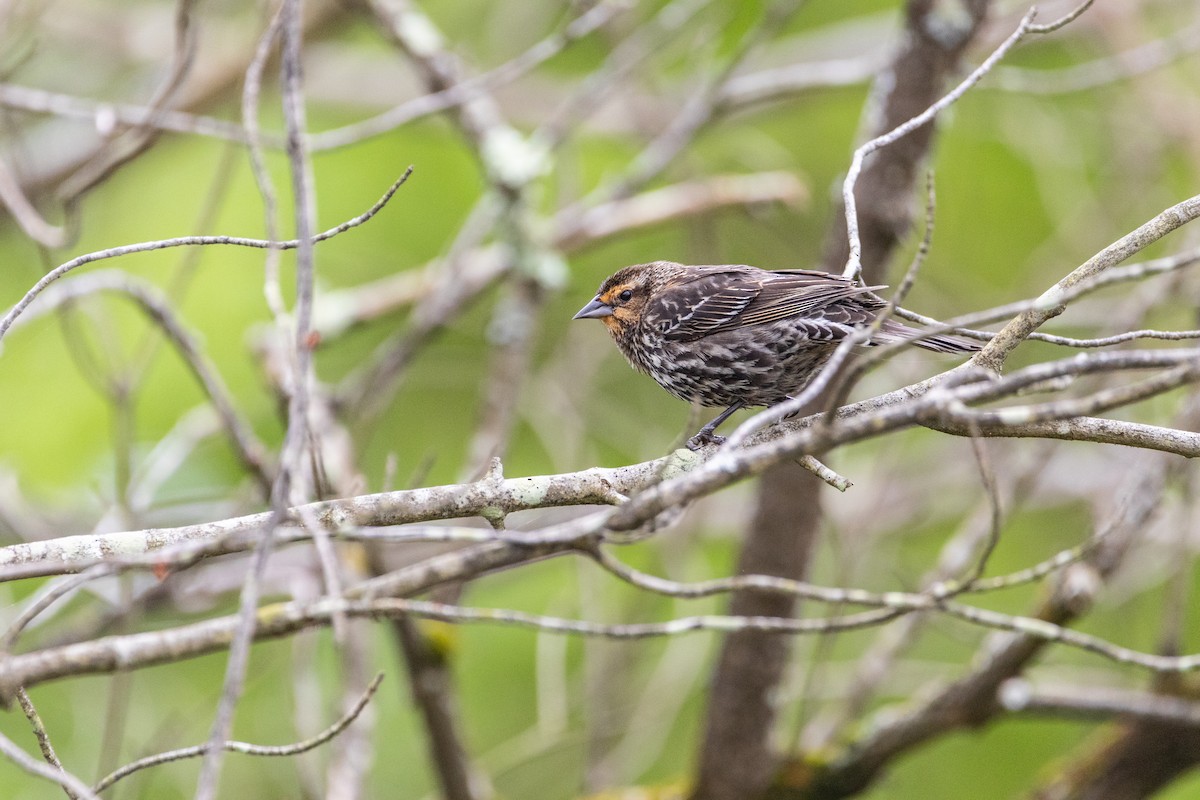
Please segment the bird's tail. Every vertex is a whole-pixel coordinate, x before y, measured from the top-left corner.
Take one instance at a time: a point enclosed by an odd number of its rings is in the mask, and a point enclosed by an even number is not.
[[[932,351],[947,353],[958,353],[975,352],[982,348],[983,343],[952,335],[936,334],[919,338],[924,332],[918,329],[907,326],[889,319],[884,324],[881,329],[872,339],[872,344],[885,344],[900,341],[912,340],[913,345]]]

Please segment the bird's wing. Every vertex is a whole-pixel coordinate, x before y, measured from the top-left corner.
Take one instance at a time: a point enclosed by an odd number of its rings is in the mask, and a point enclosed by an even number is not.
[[[757,324],[795,316],[816,317],[829,317],[830,321],[852,326],[871,321],[875,309],[883,305],[877,301],[862,296],[882,287],[867,287],[828,273],[806,270],[771,271],[763,281],[761,291],[755,302],[747,308],[741,317],[740,324]],[[857,298],[857,302],[848,305],[841,301]]]
[[[682,340],[694,339],[725,328],[736,326],[741,314],[757,297],[762,289],[759,282],[748,279],[740,272],[711,272],[670,286],[655,299],[654,322],[665,337]]]
[[[870,319],[879,302],[863,299],[852,305],[839,302],[879,288],[856,285],[827,273],[804,270],[792,270],[772,272],[756,270],[705,270],[692,279],[674,285],[662,294],[657,315],[661,332],[668,338],[688,340],[725,330],[799,316],[814,318],[814,323],[825,318],[841,330],[847,330]]]

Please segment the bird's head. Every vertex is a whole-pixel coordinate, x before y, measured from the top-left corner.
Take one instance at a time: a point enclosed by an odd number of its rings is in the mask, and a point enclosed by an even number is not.
[[[573,319],[600,319],[614,336],[620,336],[626,333],[642,318],[647,304],[656,291],[667,283],[670,262],[656,262],[649,264],[635,265],[621,269],[605,280],[593,299],[576,314]]]

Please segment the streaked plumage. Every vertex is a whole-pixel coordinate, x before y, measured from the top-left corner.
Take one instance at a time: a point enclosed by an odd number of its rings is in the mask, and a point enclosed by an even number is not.
[[[834,352],[839,342],[856,328],[870,323],[884,303],[871,293],[880,287],[865,287],[828,273],[806,270],[767,270],[741,265],[688,266],[666,261],[624,267],[604,281],[596,295],[574,318],[600,318],[629,362],[678,398],[703,405],[730,407],[714,422],[718,423],[739,407],[772,405],[797,394]],[[977,344],[948,336],[934,336],[913,343],[938,352],[965,352],[978,349]],[[887,343],[909,338],[917,331],[889,319],[870,344]],[[701,433],[711,433],[711,424]]]

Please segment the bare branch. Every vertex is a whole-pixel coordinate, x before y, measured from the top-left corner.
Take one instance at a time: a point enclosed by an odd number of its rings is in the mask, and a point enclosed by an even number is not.
[[[849,278],[857,278],[862,270],[862,245],[860,236],[855,188],[865,160],[870,154],[900,139],[931,121],[940,113],[959,99],[988,73],[1033,27],[1032,23],[1035,13],[1032,9],[1024,17],[1016,30],[978,67],[951,91],[921,113],[888,132],[870,140],[855,150],[843,184],[842,194],[849,246],[849,257],[842,274]]]
[[[886,594],[884,606],[841,616],[801,619],[788,617],[720,615],[683,616],[656,623],[609,624],[559,618],[505,609],[475,608],[402,598],[343,599],[327,598],[310,603],[283,603],[263,607],[257,611],[254,639],[261,640],[291,635],[311,627],[330,625],[336,615],[381,619],[410,615],[448,622],[499,624],[555,633],[621,639],[654,638],[703,631],[762,631],[796,635],[854,630],[878,625],[913,611],[938,611],[980,626],[1006,632],[1038,649],[1049,643],[1062,643],[1116,662],[1162,673],[1179,673],[1200,670],[1200,654],[1169,656],[1139,652],[1040,618],[1009,615],[924,595]],[[0,663],[0,700],[8,704],[18,689],[62,678],[143,668],[227,649],[240,622],[240,615],[229,615],[171,629],[111,637],[11,656]],[[956,706],[960,712],[972,706]]]
[[[127,297],[138,305],[172,343],[208,397],[239,460],[256,479],[266,495],[270,492],[271,478],[267,464],[267,449],[254,433],[252,427],[237,409],[230,392],[216,368],[204,354],[197,339],[183,324],[165,297],[150,284],[136,279],[131,275],[115,270],[102,270],[61,283],[45,293],[44,300],[34,312],[25,315],[22,322],[27,323],[84,297],[101,292],[112,292]]]
[[[1007,711],[1089,719],[1107,719],[1117,716],[1129,717],[1161,722],[1179,723],[1200,727],[1200,704],[1193,700],[1146,692],[1097,687],[1047,686],[1035,685],[1023,678],[1013,678],[1000,685],[999,700]]]
[[[374,695],[383,679],[383,673],[378,673],[373,679],[357,701],[343,716],[317,735],[293,744],[271,746],[259,745],[238,741],[226,741],[221,745],[225,751],[265,757],[293,756],[315,748],[330,741],[349,726],[360,714]],[[168,751],[143,758],[124,766],[101,779],[93,788],[96,793],[103,792],[119,781],[140,770],[166,763],[203,756],[208,744]]]
[[[65,770],[55,751],[41,718],[24,688],[17,691],[17,699],[22,711],[31,725],[43,756],[48,765],[58,770],[65,775]],[[65,782],[62,787],[69,800],[77,800],[78,797]],[[6,651],[7,647],[0,650]]]
[[[690,451],[682,450],[666,457],[626,467],[610,469],[595,468],[576,473],[495,480],[488,478],[474,483],[390,492],[309,504],[303,510],[331,533],[427,521],[571,505],[608,505],[646,485],[693,468],[701,458]],[[0,548],[0,568],[25,568],[20,577],[78,571],[98,562],[114,560],[151,566],[185,558],[241,552],[251,546],[257,533],[270,521],[270,511],[219,521],[176,528],[61,537],[47,541],[23,543]],[[291,523],[279,532],[280,542],[307,537]],[[475,531],[471,534],[487,539],[501,538],[497,532]],[[524,534],[513,534],[509,538],[519,540]]]
[[[1034,331],[1045,322],[1063,312],[1068,293],[1135,254],[1169,233],[1200,216],[1200,194],[1167,209],[1135,230],[1109,245],[1046,291],[1038,300],[1037,307],[1023,312],[1007,324],[973,360],[977,364],[993,371],[998,370],[1010,353]]]
[[[563,27],[525,50],[520,55],[488,72],[455,83],[443,89],[430,92],[363,121],[309,135],[309,148],[313,153],[345,147],[388,132],[417,119],[471,102],[491,91],[517,79],[560,52],[573,42],[608,24],[615,16],[627,10],[624,0],[602,0]]]
[[[99,796],[90,790],[82,780],[61,768],[45,764],[30,756],[7,737],[0,733],[0,754],[27,772],[57,784],[80,800],[100,800]]]
[[[1014,67],[1002,67],[996,70],[990,88],[1032,95],[1056,95],[1083,91],[1126,80],[1161,69],[1179,60],[1195,54],[1200,48],[1200,25],[1192,24],[1162,38],[1145,43],[1116,54],[1057,69],[1030,69]]]
[[[69,239],[68,232],[64,227],[51,225],[42,217],[26,196],[20,185],[4,160],[0,158],[0,203],[5,206],[27,236],[48,249],[56,249],[66,246]]]
[[[309,394],[313,381],[311,328],[315,274],[315,245],[316,209],[311,162],[303,140],[306,124],[301,57],[303,46],[303,0],[283,0],[281,15],[283,105],[297,240],[296,273],[291,392],[288,405],[287,424],[278,468],[270,491],[271,519],[260,531],[250,568],[246,571],[239,601],[238,625],[232,636],[220,698],[202,760],[194,800],[209,800],[216,796],[225,752],[221,745],[229,738],[236,706],[241,697],[255,633],[261,580],[272,552],[277,525],[286,516],[288,507],[310,498],[312,483],[305,468],[310,443]],[[323,563],[329,592],[337,594],[340,586],[334,566]],[[335,631],[339,634],[345,625],[335,616]]]
[[[296,239],[281,242],[228,236],[188,236],[121,246],[82,255],[60,265],[42,277],[0,321],[0,340],[8,331],[14,322],[36,297],[52,283],[79,267],[102,260],[175,247],[225,245],[264,249],[270,248],[295,249],[300,246],[300,240]],[[368,221],[383,208],[412,172],[410,167],[389,189],[380,200],[365,213],[311,238],[314,243],[326,240]]]

